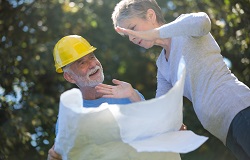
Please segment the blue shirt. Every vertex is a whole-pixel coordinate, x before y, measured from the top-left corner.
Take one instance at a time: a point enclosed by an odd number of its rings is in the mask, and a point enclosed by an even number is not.
[[[128,104],[132,102],[127,98],[116,99],[114,98],[98,98],[100,99],[90,100],[83,100],[83,106],[87,108],[95,108],[99,106],[103,103],[114,104]]]

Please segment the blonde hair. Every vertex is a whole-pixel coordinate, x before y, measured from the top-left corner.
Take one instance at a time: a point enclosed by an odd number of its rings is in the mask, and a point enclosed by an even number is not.
[[[146,14],[148,9],[153,9],[156,15],[157,22],[161,24],[165,23],[165,22],[161,9],[155,0],[121,0],[115,7],[113,12],[112,14],[112,18],[114,27],[119,26],[119,24],[122,20],[131,18],[136,17],[143,18],[141,19],[146,19]]]

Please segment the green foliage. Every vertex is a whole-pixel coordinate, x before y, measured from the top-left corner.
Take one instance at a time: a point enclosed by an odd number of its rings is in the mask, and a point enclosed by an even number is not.
[[[0,74],[1,79],[0,84],[0,159],[46,159],[48,150],[54,144],[54,125],[57,118],[59,97],[62,92],[70,88],[75,87],[64,80],[61,74],[55,72],[52,55],[53,47],[60,38],[66,35],[73,34],[77,34],[87,38],[92,44],[97,47],[96,55],[102,63],[105,71],[105,82],[111,84],[111,80],[115,78],[129,82],[149,99],[154,97],[156,86],[156,70],[155,61],[159,53],[160,48],[151,49],[147,51],[134,45],[124,38],[120,36],[114,31],[111,19],[111,14],[115,5],[119,0],[108,1],[104,0],[76,0],[71,2],[67,0],[29,0],[0,0]],[[210,16],[212,23],[212,33],[222,49],[222,55],[228,58],[232,64],[232,72],[242,81],[250,87],[250,51],[249,47],[250,43],[250,39],[249,35],[250,31],[250,4],[249,0],[226,0],[222,1],[210,0],[189,0],[185,1],[173,0],[157,0],[161,6],[167,23],[183,13],[204,11]],[[190,105],[188,100],[184,108],[184,123],[192,130],[199,134],[210,136],[210,140],[197,150],[191,153],[182,155],[182,159],[234,159],[223,144],[203,129]]]

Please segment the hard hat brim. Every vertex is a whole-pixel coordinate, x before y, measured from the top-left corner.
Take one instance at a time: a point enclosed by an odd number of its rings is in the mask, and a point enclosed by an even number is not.
[[[92,46],[91,47],[87,52],[83,52],[80,54],[78,55],[80,56],[74,57],[68,60],[63,62],[64,63],[58,64],[55,65],[56,71],[58,73],[62,73],[63,71],[63,69],[62,68],[69,64],[74,62],[79,59],[91,53],[97,49],[98,48],[96,48]]]

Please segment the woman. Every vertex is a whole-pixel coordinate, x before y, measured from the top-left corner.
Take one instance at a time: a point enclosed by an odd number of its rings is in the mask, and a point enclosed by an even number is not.
[[[157,45],[163,48],[156,63],[158,68],[157,75],[157,86],[156,97],[163,95],[172,87],[177,80],[177,74],[178,64],[182,55],[186,63],[187,73],[185,83],[184,94],[192,103],[195,111],[204,128],[222,141],[233,153],[239,159],[250,159],[250,89],[233,75],[227,67],[220,52],[220,48],[210,33],[211,27],[211,23],[207,14],[202,12],[196,13],[184,14],[180,16],[175,20],[166,24],[161,12],[160,8],[155,0],[122,0],[116,6],[112,15],[112,18],[115,29],[119,34],[128,36],[131,42],[147,49]]]

